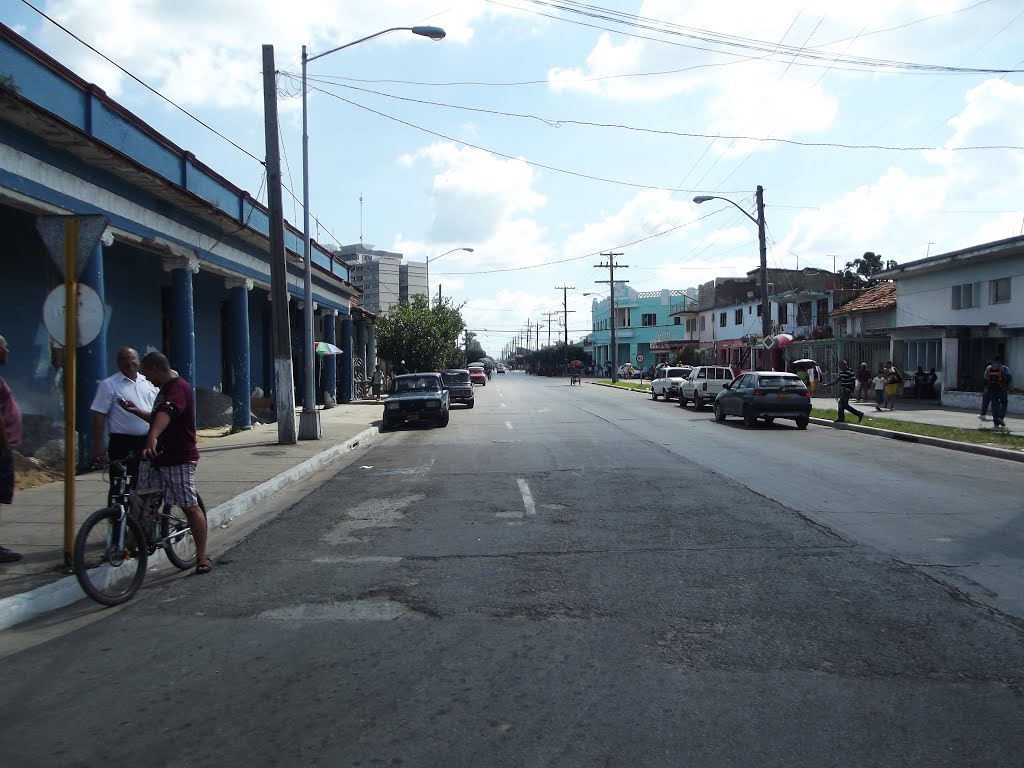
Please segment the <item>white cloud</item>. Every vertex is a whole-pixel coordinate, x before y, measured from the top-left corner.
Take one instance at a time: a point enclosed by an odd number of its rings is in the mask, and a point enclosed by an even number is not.
[[[568,237],[564,249],[565,256],[570,257],[599,252],[661,232],[667,232],[675,227],[697,218],[694,204],[688,200],[674,199],[670,193],[662,190],[647,190],[637,194],[625,203],[620,210],[587,225],[581,230]],[[689,228],[684,227],[664,236],[669,239],[681,239]]]

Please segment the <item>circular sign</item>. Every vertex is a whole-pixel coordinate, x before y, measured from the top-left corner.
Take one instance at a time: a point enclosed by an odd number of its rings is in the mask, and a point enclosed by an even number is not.
[[[638,364],[643,362],[644,360],[644,355],[642,354],[637,354],[635,359]]]
[[[104,314],[103,304],[97,292],[92,288],[83,284],[77,284],[77,332],[76,347],[85,346],[94,340],[99,334],[103,326]],[[65,285],[62,284],[53,289],[48,295],[43,305],[43,320],[48,331],[56,342],[65,346]]]

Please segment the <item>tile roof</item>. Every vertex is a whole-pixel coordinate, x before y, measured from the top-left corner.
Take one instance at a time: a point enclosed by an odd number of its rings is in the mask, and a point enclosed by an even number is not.
[[[888,310],[896,306],[896,284],[887,282],[872,287],[865,290],[849,302],[832,312],[830,316],[838,316],[856,313]]]

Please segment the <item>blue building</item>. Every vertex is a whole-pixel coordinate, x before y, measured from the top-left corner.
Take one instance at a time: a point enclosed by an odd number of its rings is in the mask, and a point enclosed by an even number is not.
[[[619,365],[629,362],[638,367],[636,355],[643,355],[642,367],[645,371],[651,366],[663,362],[671,362],[677,348],[689,343],[682,317],[672,315],[686,309],[695,302],[696,290],[664,290],[652,292],[638,292],[626,284],[617,282],[615,286],[617,361]],[[598,300],[592,302],[592,331],[585,344],[585,349],[592,354],[596,366],[607,366],[612,363],[611,334],[611,297]]]
[[[248,426],[250,394],[256,386],[271,394],[274,376],[271,322],[268,209],[208,166],[8,28],[0,24],[0,228],[5,238],[0,260],[0,331],[12,348],[11,360],[2,372],[26,417],[26,444],[63,419],[62,374],[63,348],[52,339],[43,322],[43,301],[63,280],[62,265],[50,257],[37,231],[38,216],[100,214],[108,221],[101,240],[82,260],[80,282],[97,293],[103,308],[102,330],[92,342],[76,351],[78,429],[81,454],[89,447],[88,409],[98,380],[114,372],[116,351],[122,345],[167,353],[173,366],[200,392],[214,389],[233,396],[235,426]],[[315,243],[312,258],[315,338],[338,343],[346,352],[322,367],[318,391],[338,391],[338,400],[351,399],[353,360],[358,357],[371,369],[376,361],[371,314],[351,311],[360,293],[349,281],[348,267]],[[296,390],[303,392],[302,232],[285,225],[289,303]]]

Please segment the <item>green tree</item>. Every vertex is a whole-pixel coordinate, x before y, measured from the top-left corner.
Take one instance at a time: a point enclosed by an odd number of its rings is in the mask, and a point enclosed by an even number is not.
[[[867,288],[883,282],[875,277],[878,273],[896,267],[896,262],[891,260],[883,262],[882,255],[867,251],[861,257],[846,263],[845,268],[838,273],[842,280],[843,286],[847,288]]]
[[[457,306],[446,297],[429,307],[425,296],[415,295],[411,304],[399,304],[377,320],[376,327],[377,348],[379,356],[398,366],[403,360],[406,371],[434,371],[462,365],[463,356],[457,340],[466,326],[461,314],[461,305]]]

